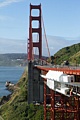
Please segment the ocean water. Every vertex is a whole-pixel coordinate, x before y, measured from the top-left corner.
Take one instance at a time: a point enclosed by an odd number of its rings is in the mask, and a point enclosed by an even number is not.
[[[0,97],[5,96],[3,95],[8,96],[6,95],[10,94],[10,91],[7,90],[5,86],[6,81],[10,81],[15,84],[17,83],[24,71],[25,67],[3,67],[5,66],[2,67],[1,65],[0,70]]]

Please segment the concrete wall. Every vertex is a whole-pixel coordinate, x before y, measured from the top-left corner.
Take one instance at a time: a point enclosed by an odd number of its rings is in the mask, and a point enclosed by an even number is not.
[[[35,102],[41,102],[39,103],[43,102],[43,92],[44,94],[43,89],[43,81],[41,77],[40,78],[41,70],[38,69],[34,67],[34,63],[33,62],[29,62],[28,65],[28,102],[29,104]]]

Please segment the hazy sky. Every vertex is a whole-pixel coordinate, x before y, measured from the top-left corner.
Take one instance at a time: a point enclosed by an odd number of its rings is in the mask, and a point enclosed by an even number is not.
[[[35,4],[40,4],[41,2],[42,7],[42,11],[46,33],[47,35],[64,37],[68,39],[75,39],[77,38],[79,40],[78,38],[80,38],[80,0],[0,0],[0,44],[1,46],[0,53],[8,52],[11,50],[11,52],[26,52],[26,47],[28,35],[29,21],[29,7],[30,3]],[[13,47],[11,46],[15,46],[15,49],[10,49]],[[6,48],[5,50],[2,48]],[[12,41],[9,40],[11,39]],[[20,43],[20,47],[19,45]],[[9,47],[9,51],[8,49]]]

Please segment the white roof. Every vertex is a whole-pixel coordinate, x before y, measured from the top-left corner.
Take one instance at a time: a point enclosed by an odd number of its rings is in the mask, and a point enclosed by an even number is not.
[[[46,78],[56,80],[54,81],[59,81],[60,76],[64,73],[62,72],[56,71],[52,71],[50,69],[46,75]]]

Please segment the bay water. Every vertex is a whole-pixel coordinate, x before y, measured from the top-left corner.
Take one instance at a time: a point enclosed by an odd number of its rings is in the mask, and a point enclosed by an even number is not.
[[[16,84],[18,82],[24,71],[25,67],[8,67],[0,66],[0,97],[4,96],[8,96],[6,95],[10,94],[10,91],[7,90],[5,86],[6,81],[10,81],[12,83]]]

